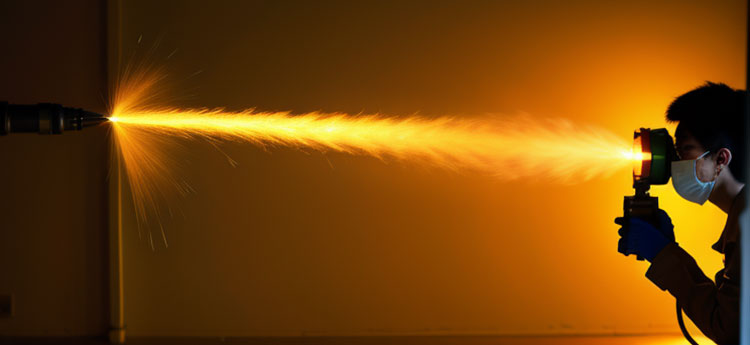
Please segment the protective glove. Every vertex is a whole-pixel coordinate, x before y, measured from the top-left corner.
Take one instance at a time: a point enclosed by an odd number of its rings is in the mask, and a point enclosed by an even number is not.
[[[662,249],[669,243],[675,241],[672,222],[668,215],[663,210],[658,209],[657,216],[659,227],[655,227],[646,221],[636,217],[628,217],[630,218],[619,217],[615,219],[615,223],[622,226],[618,232],[621,237],[618,243],[618,251],[626,256],[632,254],[639,255],[651,262]]]

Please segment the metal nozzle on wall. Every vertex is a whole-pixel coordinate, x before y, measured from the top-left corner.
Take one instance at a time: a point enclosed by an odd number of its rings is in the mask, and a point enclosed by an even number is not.
[[[61,134],[65,131],[74,130],[80,130],[86,127],[95,126],[108,120],[104,115],[88,111],[78,108],[68,108],[58,104],[44,103],[33,105],[21,105],[9,104],[6,102],[0,102],[0,135],[6,135],[10,133],[20,133]]]

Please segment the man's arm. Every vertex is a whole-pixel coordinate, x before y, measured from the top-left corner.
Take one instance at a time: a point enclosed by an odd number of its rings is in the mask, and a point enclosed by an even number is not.
[[[739,274],[739,257],[738,253],[727,253],[725,269],[719,272],[716,284],[703,273],[692,257],[675,243],[670,243],[662,250],[656,256],[646,274],[649,279],[660,288],[667,291],[675,297],[686,314],[705,335],[719,344],[739,343]]]

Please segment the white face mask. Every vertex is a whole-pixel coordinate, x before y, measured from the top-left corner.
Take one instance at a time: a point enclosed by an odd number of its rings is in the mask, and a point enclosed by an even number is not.
[[[671,162],[671,167],[672,183],[677,193],[686,200],[703,205],[708,199],[715,184],[715,181],[705,182],[698,180],[696,173],[696,162],[711,151],[707,151],[699,157],[694,160],[684,160]]]

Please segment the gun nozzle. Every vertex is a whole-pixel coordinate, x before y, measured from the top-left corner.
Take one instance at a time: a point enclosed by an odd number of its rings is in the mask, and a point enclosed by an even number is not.
[[[633,173],[634,179],[639,179],[643,177],[648,177],[650,165],[650,162],[645,162],[645,160],[650,161],[650,157],[645,150],[644,143],[648,143],[648,132],[642,129],[641,132],[637,132],[634,138],[633,146],[632,150],[633,168]]]
[[[44,103],[32,105],[21,105],[9,104],[6,102],[0,102],[0,135],[6,135],[12,133],[33,132],[41,134],[60,134],[65,131],[74,130],[80,130],[86,127],[92,127],[108,120],[104,115],[88,111],[78,108],[72,108],[64,107],[58,104]]]
[[[94,126],[107,121],[108,119],[104,116],[100,114],[92,113],[88,113],[82,117],[81,122],[81,126],[82,128]],[[86,116],[90,114],[93,114],[89,116]]]

